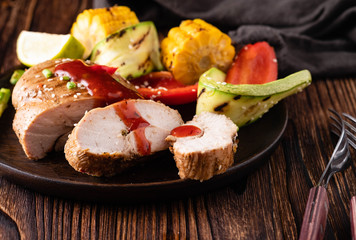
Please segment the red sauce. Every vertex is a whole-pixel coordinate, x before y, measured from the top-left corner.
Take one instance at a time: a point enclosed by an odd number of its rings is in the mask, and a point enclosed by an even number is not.
[[[60,64],[55,67],[55,75],[60,77],[62,76],[66,76],[70,77],[70,80],[74,82],[79,83],[86,87],[90,95],[105,99],[108,104],[119,101],[125,99],[137,99],[141,97],[133,90],[127,88],[113,78],[104,68],[100,68],[86,65],[83,61],[77,60],[73,61],[67,62]]]
[[[114,105],[115,107],[116,113],[123,121],[130,131],[133,131],[137,145],[138,152],[142,155],[149,155],[151,152],[151,146],[145,135],[145,128],[150,125],[140,114],[137,110],[135,106],[135,102],[131,101],[122,101]]]
[[[173,136],[178,137],[186,137],[200,135],[202,132],[203,131],[199,128],[193,125],[183,125],[178,127],[177,127],[172,130],[171,130],[170,134]]]

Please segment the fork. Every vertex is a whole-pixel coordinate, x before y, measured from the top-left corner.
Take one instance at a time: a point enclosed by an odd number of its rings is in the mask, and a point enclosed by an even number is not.
[[[317,185],[310,189],[306,209],[304,214],[303,221],[299,238],[300,240],[309,239],[323,239],[324,235],[329,207],[329,203],[326,190],[329,181],[333,174],[342,170],[347,166],[350,155],[349,146],[348,134],[345,127],[345,123],[340,115],[336,111],[329,109],[332,114],[330,117],[333,123],[331,125],[338,130],[339,138],[331,157]]]
[[[350,220],[352,239],[355,240],[356,240],[356,196],[354,196],[351,198],[350,205]],[[346,133],[347,133],[350,146],[352,146],[356,151],[356,139],[355,135],[351,133],[348,129],[346,129]],[[343,116],[347,119],[354,124],[356,124],[356,118],[351,116],[351,115],[344,113],[343,112]],[[346,121],[345,120],[345,125],[355,133],[356,131],[356,127],[348,122]]]

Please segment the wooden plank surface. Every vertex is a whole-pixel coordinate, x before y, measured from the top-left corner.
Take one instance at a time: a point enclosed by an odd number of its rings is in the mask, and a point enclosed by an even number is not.
[[[285,100],[289,110],[288,126],[282,139],[275,151],[268,159],[266,163],[249,176],[227,187],[215,191],[181,200],[143,203],[139,204],[101,204],[68,200],[40,194],[14,184],[3,178],[0,179],[0,239],[221,239],[297,239],[300,230],[309,189],[316,184],[332,152],[334,142],[328,129],[328,107],[356,115],[356,79],[346,78],[344,79],[314,79],[313,84],[304,91]],[[81,1],[63,0],[59,1],[37,0],[2,0],[0,4],[0,74],[19,64],[15,54],[16,40],[19,33],[23,29],[56,33],[67,33],[77,14],[92,5],[90,1]],[[330,182],[327,191],[330,204],[325,239],[351,239],[351,232],[349,216],[351,197],[356,194],[355,162],[345,171],[336,175]]]

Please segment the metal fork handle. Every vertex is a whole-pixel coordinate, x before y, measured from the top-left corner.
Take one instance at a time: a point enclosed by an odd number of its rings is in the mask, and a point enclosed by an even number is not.
[[[327,195],[326,188],[321,186],[317,186],[310,189],[309,194],[308,200],[306,208],[303,219],[299,240],[306,240],[304,239],[312,240],[316,240],[323,239],[325,232],[326,225],[328,212],[329,208],[329,203]]]
[[[351,200],[350,209],[350,219],[351,229],[352,239],[355,240],[356,240],[356,196],[353,196]]]

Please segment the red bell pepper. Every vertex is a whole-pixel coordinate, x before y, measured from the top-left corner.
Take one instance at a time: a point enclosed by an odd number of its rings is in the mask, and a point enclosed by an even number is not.
[[[234,61],[227,74],[226,82],[232,84],[262,84],[273,81],[277,79],[278,69],[276,57],[274,49],[266,42],[258,42],[254,44],[249,44],[242,48],[236,57]]]
[[[188,103],[193,102],[197,99],[197,84],[188,86],[184,85],[176,80],[170,72],[166,71],[162,71],[158,72],[153,72],[135,79],[129,80],[136,88],[139,93],[146,99],[151,99],[156,101],[160,101],[165,104],[170,105],[179,105]],[[100,71],[107,71],[110,75],[114,74],[117,68],[100,65],[91,65],[92,69]]]
[[[197,84],[191,85],[186,86],[179,82],[173,77],[172,73],[165,71],[159,72],[153,72],[138,78],[131,80],[130,82],[135,85],[138,92],[146,99],[151,99],[156,101],[160,101],[165,104],[170,105],[179,105],[188,103],[193,102],[197,99]]]

